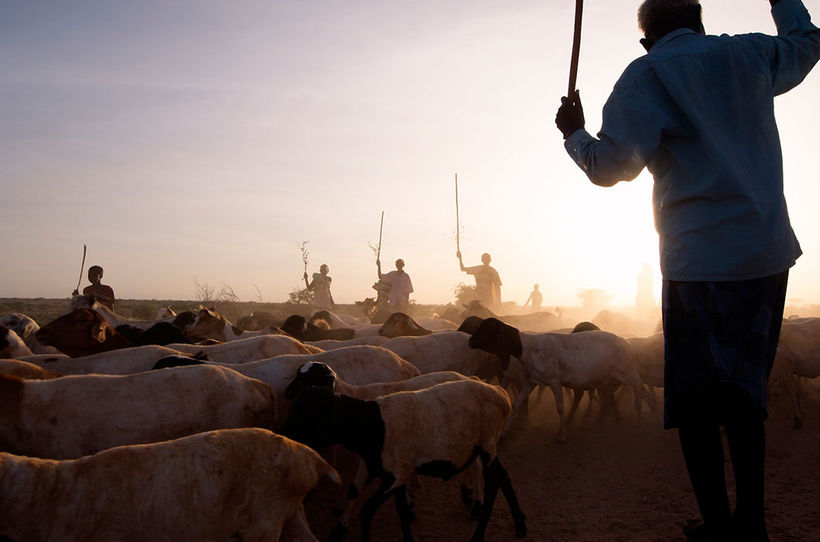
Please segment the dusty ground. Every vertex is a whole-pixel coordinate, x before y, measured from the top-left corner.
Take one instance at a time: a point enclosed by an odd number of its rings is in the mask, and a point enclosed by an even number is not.
[[[622,422],[599,422],[596,417],[580,418],[570,427],[568,443],[560,444],[554,440],[558,428],[552,396],[548,393],[538,402],[531,400],[531,425],[518,429],[502,442],[500,457],[509,472],[527,519],[529,541],[682,541],[681,525],[698,514],[674,431],[665,431],[645,412],[640,427],[627,403],[621,404]],[[767,481],[768,528],[772,541],[820,541],[820,382],[804,382],[804,427],[794,430],[789,406],[780,401],[773,402],[767,429],[768,446]],[[428,478],[416,499],[413,532],[417,541],[470,540],[475,524],[470,522],[461,503],[456,481],[445,483]],[[314,532],[320,540],[325,540],[336,521],[335,507],[343,504],[344,489],[325,481],[307,502],[307,513]],[[516,541],[508,507],[499,493],[488,530],[487,541]],[[377,512],[372,531],[374,541],[402,540],[392,498]],[[354,518],[347,540],[358,540],[360,535],[358,518]],[[730,492],[732,488],[731,467],[727,462]],[[351,470],[343,467],[342,474],[350,480]],[[369,485],[367,495],[376,487]]]

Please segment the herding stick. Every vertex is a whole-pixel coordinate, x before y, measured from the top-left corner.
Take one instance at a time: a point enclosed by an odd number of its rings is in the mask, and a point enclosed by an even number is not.
[[[381,261],[380,260],[380,253],[382,242],[382,233],[383,225],[384,211],[381,212],[380,226],[379,241],[377,247],[377,260]]]
[[[576,87],[577,74],[579,58],[583,7],[583,0],[576,0],[575,17],[573,41],[572,47],[568,89],[567,98],[571,101],[573,97]]]
[[[457,249],[457,253],[460,253],[460,230],[459,213],[458,194],[458,190],[457,171],[455,174],[455,193],[456,215],[456,235]]]
[[[77,286],[74,291],[79,291],[79,287],[81,283],[82,279],[85,261],[86,260],[87,248],[86,244],[84,244],[83,247],[83,255],[81,267]]]

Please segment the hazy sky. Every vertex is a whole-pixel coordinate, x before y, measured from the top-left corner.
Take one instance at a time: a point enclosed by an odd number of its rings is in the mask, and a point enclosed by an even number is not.
[[[227,284],[244,300],[281,301],[300,284],[303,268],[299,243],[309,241],[310,273],[328,263],[336,302],[346,303],[372,295],[376,271],[370,244],[377,243],[380,212],[384,210],[383,271],[389,271],[395,258],[404,258],[420,303],[449,302],[456,284],[473,280],[459,271],[455,253],[454,173],[458,171],[464,264],[478,265],[481,253],[489,252],[503,280],[502,299],[524,303],[533,283],[540,283],[546,305],[575,305],[580,288],[610,291],[616,304],[632,304],[642,264],[651,264],[659,284],[657,240],[651,217],[651,178],[644,172],[637,180],[608,189],[593,187],[567,156],[553,121],[560,96],[566,93],[574,2],[568,0],[499,2],[440,0],[405,2],[365,1],[24,1],[0,0],[0,209],[6,233],[0,241],[4,262],[0,291],[1,297],[67,297],[77,283],[83,243],[88,243],[88,262],[106,267],[105,280],[121,298],[195,298],[194,280],[217,287]],[[820,232],[816,202],[820,200],[815,171],[820,73],[813,72],[802,86],[775,101],[784,150],[787,198],[794,227],[805,253],[791,273],[789,299],[820,303]],[[641,53],[633,0],[587,0],[578,80],[590,133],[598,132],[601,106],[624,67]],[[705,26],[710,33],[774,32],[767,1],[704,0]],[[808,0],[810,12],[820,10],[820,1]]]

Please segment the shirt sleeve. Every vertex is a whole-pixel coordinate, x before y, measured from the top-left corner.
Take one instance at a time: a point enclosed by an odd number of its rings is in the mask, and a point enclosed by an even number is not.
[[[634,63],[622,75],[604,106],[602,117],[602,127],[596,139],[584,129],[578,130],[566,139],[565,148],[572,158],[594,184],[602,186],[611,186],[620,181],[629,181],[637,177],[659,145],[666,118],[662,108],[655,102],[663,93],[658,84],[653,88],[652,82],[657,80],[651,71]]]
[[[798,85],[808,74],[820,58],[820,31],[811,21],[811,17],[801,0],[783,0],[772,7],[772,14],[778,33],[777,38],[759,35],[760,39],[767,39],[767,56],[771,67],[773,88],[775,95],[784,93]]]

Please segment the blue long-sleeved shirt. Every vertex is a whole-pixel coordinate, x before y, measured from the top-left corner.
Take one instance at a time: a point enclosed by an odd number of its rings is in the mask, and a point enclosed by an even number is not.
[[[632,61],[618,81],[603,110],[602,127],[597,139],[582,129],[572,134],[564,144],[569,154],[595,184],[606,186],[634,179],[646,166],[654,176],[653,202],[656,228],[660,239],[661,270],[666,280],[689,281],[745,280],[771,275],[789,269],[802,252],[789,221],[783,190],[782,154],[774,114],[773,98],[801,83],[820,57],[820,36],[801,0],[783,0],[771,8],[779,36],[759,34],[710,36],[687,29],[674,30],[656,43],[647,55]]]

